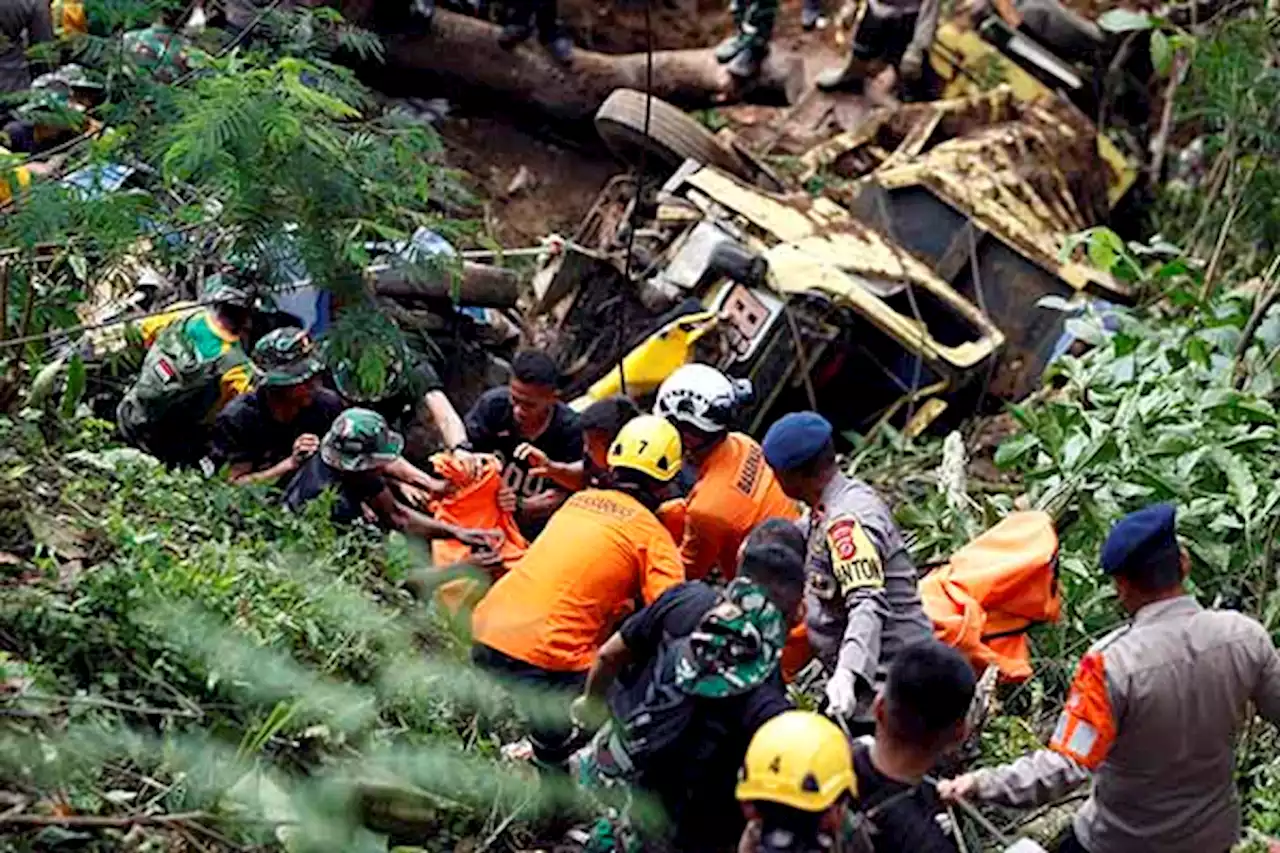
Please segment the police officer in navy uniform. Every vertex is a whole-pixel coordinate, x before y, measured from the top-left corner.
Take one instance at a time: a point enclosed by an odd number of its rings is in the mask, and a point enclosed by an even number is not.
[[[1280,659],[1264,626],[1241,613],[1205,609],[1184,589],[1190,560],[1176,540],[1174,506],[1162,503],[1132,513],[1116,524],[1101,552],[1102,571],[1114,580],[1120,604],[1131,616],[1130,622],[1093,645],[1081,660],[1066,703],[1048,747],[1003,766],[980,770],[940,784],[943,798],[961,798],[1027,808],[1054,800],[1092,780],[1091,795],[1055,848],[1064,853],[1226,853],[1240,836],[1240,814],[1234,778],[1234,749],[1251,703],[1261,717],[1280,724]]]
[[[785,415],[768,430],[763,443],[764,454],[787,495],[810,508],[805,524],[808,538],[806,604],[808,641],[831,675],[826,689],[829,711],[834,715],[868,721],[871,702],[898,650],[932,636],[932,628],[923,611],[917,589],[917,575],[888,506],[868,484],[842,474],[836,461],[831,424],[820,414],[809,411]]]

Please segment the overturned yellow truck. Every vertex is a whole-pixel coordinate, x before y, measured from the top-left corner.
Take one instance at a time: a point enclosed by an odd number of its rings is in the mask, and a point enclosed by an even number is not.
[[[622,175],[607,186],[567,247],[535,276],[534,335],[558,357],[578,406],[622,390],[641,400],[681,363],[698,360],[752,380],[757,392],[742,428],[758,432],[784,410],[812,407],[824,412],[844,435],[866,435],[886,424],[911,434],[967,416],[985,403],[1019,398],[1035,388],[1063,333],[1063,312],[1036,307],[1043,296],[1125,302],[1128,289],[1105,273],[1060,256],[1064,237],[1103,221],[1134,179],[1131,166],[1080,112],[1033,76],[1019,71],[986,91],[964,84],[974,78],[962,64],[988,62],[980,36],[944,26],[932,62],[955,97],[877,112],[855,129],[824,140],[790,163],[791,178],[782,178],[730,138],[717,138],[669,104],[651,101],[647,136],[641,136],[642,93],[616,91],[597,116],[597,127],[615,150],[641,147],[672,171],[656,191],[636,194],[636,178]]]

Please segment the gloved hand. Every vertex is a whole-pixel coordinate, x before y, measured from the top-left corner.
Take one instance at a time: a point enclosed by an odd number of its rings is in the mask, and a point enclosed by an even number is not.
[[[828,713],[833,716],[847,719],[852,715],[857,705],[856,677],[852,672],[838,669],[830,678],[826,687],[826,693],[828,704]]]
[[[898,73],[904,81],[913,81],[919,79],[923,69],[923,52],[912,47],[905,52],[898,66]]]

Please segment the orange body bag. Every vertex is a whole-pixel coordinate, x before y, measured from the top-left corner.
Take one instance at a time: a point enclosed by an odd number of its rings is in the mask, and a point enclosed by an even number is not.
[[[432,457],[431,462],[437,474],[455,486],[456,490],[448,496],[431,502],[430,511],[437,520],[469,528],[499,530],[505,535],[500,551],[503,569],[498,570],[498,576],[523,556],[529,545],[511,514],[500,509],[497,499],[501,484],[501,466],[496,457],[482,455],[480,470],[474,478],[451,454],[439,454]],[[472,605],[482,597],[487,587],[480,579],[459,578],[442,583],[435,591],[436,601],[455,614],[465,606]],[[432,542],[432,557],[437,569],[442,571],[453,565],[467,562],[472,555],[472,547],[453,539],[439,539]]]

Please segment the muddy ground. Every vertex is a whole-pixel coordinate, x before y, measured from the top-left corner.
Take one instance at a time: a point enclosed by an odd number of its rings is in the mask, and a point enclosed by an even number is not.
[[[473,187],[484,200],[475,212],[485,235],[508,247],[533,245],[548,232],[569,236],[608,179],[619,171],[616,164],[596,139],[578,134],[568,137],[526,116],[495,109],[488,99],[465,99],[452,104],[451,116],[441,127],[449,164],[470,174]],[[561,14],[580,46],[608,53],[643,51],[646,43],[645,5],[641,0],[561,0]],[[653,49],[680,49],[714,45],[729,32],[731,21],[726,0],[652,0]],[[800,0],[784,1],[774,40],[779,47],[804,52],[820,64],[839,62],[842,48],[836,45],[831,28],[806,34],[799,25]],[[768,121],[776,110],[756,107],[727,110],[735,125]],[[439,91],[414,92],[421,97],[440,96]],[[830,14],[834,15],[836,3],[830,0]]]

